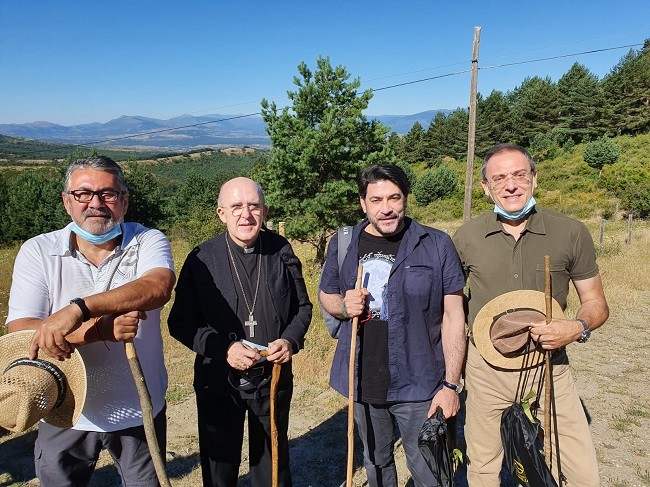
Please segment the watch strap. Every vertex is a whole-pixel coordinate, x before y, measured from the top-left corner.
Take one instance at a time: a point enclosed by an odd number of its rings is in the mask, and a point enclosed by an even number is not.
[[[578,338],[577,342],[580,343],[584,343],[590,338],[591,332],[590,328],[587,322],[583,319],[575,319],[578,321],[582,324],[583,328],[582,335]]]
[[[461,393],[463,389],[463,385],[461,384],[454,384],[449,382],[445,380],[442,381],[444,387],[446,387],[453,390],[457,393],[459,394]]]
[[[75,304],[81,309],[82,313],[82,318],[84,322],[89,320],[91,318],[91,314],[90,311],[82,298],[78,297],[70,300],[70,304]]]

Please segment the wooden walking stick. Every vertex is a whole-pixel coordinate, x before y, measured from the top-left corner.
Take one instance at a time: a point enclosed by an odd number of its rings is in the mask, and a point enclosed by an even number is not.
[[[272,466],[272,487],[278,487],[279,461],[278,455],[279,453],[278,442],[278,436],[276,406],[277,392],[277,388],[280,376],[281,368],[281,364],[277,362],[273,364],[271,381],[270,396],[270,410],[271,432],[271,444]]]
[[[153,410],[151,400],[135,347],[131,339],[125,342],[125,349],[127,360],[133,376],[140,401],[142,412],[144,431],[156,474],[159,482],[162,487],[172,487],[166,473],[165,466],[162,455],[158,445],[154,424]]]
[[[544,399],[545,414],[544,421],[544,445],[545,460],[550,470],[551,467],[551,410],[552,376],[551,351],[547,350],[544,354],[545,358],[545,377],[544,388],[545,392]],[[546,323],[549,324],[552,320],[552,295],[550,269],[550,257],[546,254],[544,258],[545,280],[545,295],[546,317]]]
[[[354,439],[354,394],[356,351],[357,332],[358,328],[359,317],[355,316],[352,321],[350,350],[349,363],[348,388],[348,428],[347,432],[348,446],[347,466],[346,487],[352,487],[353,467]],[[355,289],[360,289],[363,275],[363,266],[359,264],[356,281]]]
[[[281,363],[273,363],[270,390],[270,415],[271,437],[272,476],[272,487],[277,487],[279,475],[279,448],[278,441],[277,418],[276,408],[277,392],[277,388],[281,371]],[[267,357],[269,354],[268,350],[257,350],[262,357]]]

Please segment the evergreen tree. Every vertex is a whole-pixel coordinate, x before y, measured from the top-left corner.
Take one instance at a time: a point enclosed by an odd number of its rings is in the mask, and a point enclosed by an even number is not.
[[[146,170],[143,164],[131,162],[125,171],[125,181],[129,191],[129,206],[127,214],[125,216],[125,221],[134,221],[151,228],[158,228],[162,222],[164,216],[163,209],[163,200],[158,179],[150,172]]]
[[[7,191],[4,214],[2,216],[2,235],[5,242],[22,241],[37,235],[62,228],[69,223],[70,219],[65,210],[61,197],[64,179],[62,173],[42,170],[24,170],[7,181]]]
[[[466,158],[467,150],[469,120],[468,113],[460,108],[458,108],[446,117],[443,134],[443,151],[440,155],[446,155],[452,157],[457,160],[462,160]]]
[[[403,137],[402,144],[401,158],[405,162],[411,164],[424,161],[426,158],[425,137],[425,133],[419,121],[417,120],[407,134]]]
[[[458,181],[455,171],[447,164],[441,164],[440,166],[432,169],[428,169],[417,182],[413,190],[413,194],[419,205],[426,205],[438,199],[442,199],[449,196],[455,192],[458,186]]]
[[[510,100],[501,91],[493,90],[487,98],[478,95],[477,99],[476,136],[475,140],[476,154],[483,155],[491,146],[501,143],[512,142],[514,130],[513,125],[513,114]]]
[[[640,51],[630,50],[603,80],[603,86],[605,93],[611,104],[612,122],[611,127],[613,134],[633,134],[644,133],[650,130],[650,39],[645,41],[644,47]]]
[[[592,140],[605,134],[605,124],[606,106],[604,94],[597,77],[581,64],[575,62],[571,69],[559,79],[557,86],[560,96],[559,128],[563,138],[562,143],[567,139],[572,139],[573,142],[578,143],[588,140]]]
[[[355,181],[358,171],[372,162],[394,162],[394,156],[386,141],[388,129],[376,120],[368,121],[363,114],[372,96],[371,89],[359,93],[360,79],[349,80],[350,76],[343,66],[332,67],[329,58],[317,59],[317,70],[313,73],[303,61],[298,67],[299,76],[294,77],[295,91],[286,92],[293,108],[285,108],[279,111],[275,103],[262,100],[262,115],[272,143],[271,157],[268,163],[260,167],[256,176],[264,188],[272,219],[285,220],[287,236],[315,245],[317,262],[324,262],[327,237],[339,226],[356,222],[359,217],[358,193]]]
[[[515,129],[515,141],[525,147],[529,146],[536,134],[542,134],[548,132],[557,124],[559,119],[560,105],[559,93],[556,85],[551,81],[550,77],[542,78],[537,76],[530,78],[526,78],[520,86],[510,93],[510,98],[514,105],[513,125]]]
[[[427,154],[429,159],[435,159],[445,154],[446,150],[445,145],[446,141],[445,134],[445,123],[447,118],[443,111],[439,111],[432,120],[425,134],[424,139]]]
[[[216,213],[217,199],[217,189],[212,181],[196,173],[189,173],[181,185],[170,199],[168,213],[171,217],[172,221],[185,220],[198,209]]]

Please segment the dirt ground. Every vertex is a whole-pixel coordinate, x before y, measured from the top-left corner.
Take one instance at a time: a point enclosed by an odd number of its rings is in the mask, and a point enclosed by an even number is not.
[[[587,345],[571,345],[569,352],[581,395],[592,418],[592,429],[599,460],[602,486],[650,486],[650,439],[649,416],[650,382],[648,371],[650,352],[650,333],[647,327],[647,320],[650,313],[650,291],[645,291],[631,300],[629,307],[622,312],[613,312],[608,323],[594,334]],[[298,381],[293,403],[290,427],[290,450],[294,486],[338,487],[345,481],[347,428],[346,400],[329,389],[321,390],[302,386]],[[200,485],[196,431],[196,416],[194,398],[168,408],[168,471],[173,485],[186,487]],[[32,451],[35,431],[20,435],[5,434],[0,440],[0,486],[23,485],[39,485],[34,476]],[[120,486],[119,478],[107,455],[103,457],[90,485],[99,486]],[[360,466],[361,453],[357,439],[355,451],[355,485],[365,485],[365,474]],[[401,485],[410,485],[403,458],[398,449],[398,468]],[[250,486],[247,476],[247,456],[244,451],[240,485]],[[466,485],[462,469],[456,476],[456,485]],[[635,319],[620,320],[622,314]],[[504,478],[503,485],[514,485]]]

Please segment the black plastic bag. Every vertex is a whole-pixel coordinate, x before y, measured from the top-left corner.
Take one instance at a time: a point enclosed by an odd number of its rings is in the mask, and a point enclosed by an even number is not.
[[[538,436],[540,423],[536,418],[532,421],[527,417],[521,404],[515,403],[503,411],[501,425],[501,435],[507,467],[512,476],[524,487],[559,487],[545,462]]]
[[[454,435],[454,431],[448,432],[449,427],[453,428],[455,421],[451,421],[449,426],[445,420],[442,409],[439,406],[432,417],[427,419],[424,423],[418,437],[418,446],[427,464],[433,473],[440,487],[452,487],[454,471],[451,459],[451,452],[453,448]]]

